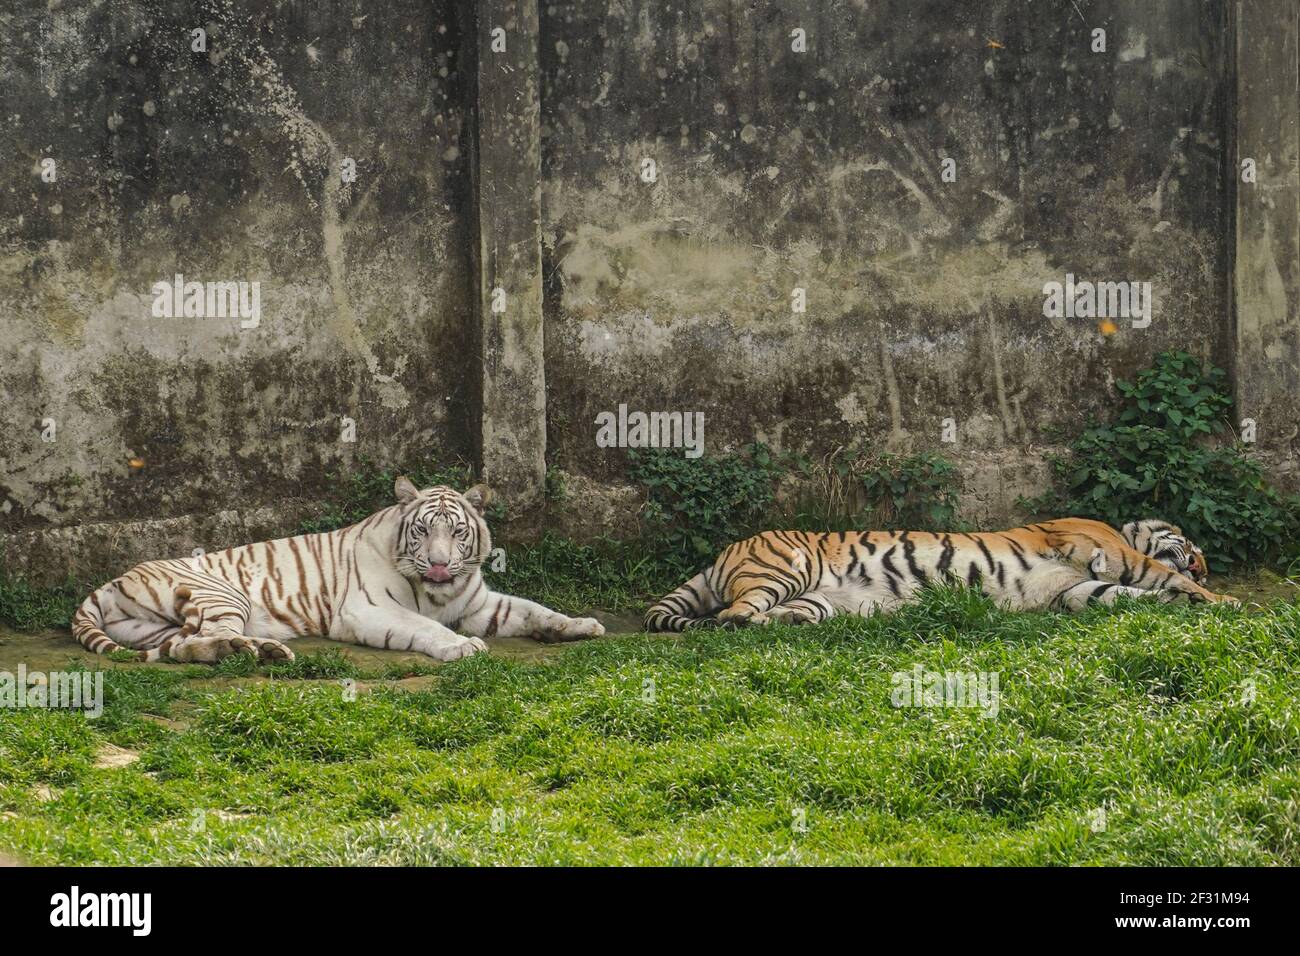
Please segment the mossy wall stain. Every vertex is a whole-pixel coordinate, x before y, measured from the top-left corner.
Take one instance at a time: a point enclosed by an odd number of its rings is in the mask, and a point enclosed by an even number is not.
[[[333,4],[232,2],[49,3],[25,0],[0,14],[0,86],[6,90],[0,149],[31,172],[0,193],[0,379],[5,428],[0,431],[0,531],[99,520],[169,517],[254,507],[320,491],[326,472],[362,454],[393,462],[417,449],[440,448],[449,458],[469,455],[469,392],[462,366],[474,351],[462,141],[465,109],[460,63],[460,29],[453,5],[401,0],[372,9]],[[153,317],[151,287],[180,273],[188,280],[260,282],[261,326],[242,330],[237,319]],[[341,442],[343,417],[356,421],[356,444]],[[57,181],[42,181],[42,159],[56,161]],[[58,428],[53,444],[41,440],[46,418]],[[355,162],[355,181],[343,175],[347,160]]]
[[[547,360],[551,458],[566,469],[614,479],[624,466],[622,450],[594,448],[595,416],[618,407],[704,410],[708,448],[715,451],[759,437],[817,455],[855,437],[975,459],[989,451],[1025,449],[1108,409],[1114,383],[1172,345],[1224,360],[1226,295],[1223,172],[1226,67],[1222,4],[1187,0],[1090,2],[1082,17],[1069,5],[911,0],[749,3],[713,0],[681,8],[639,3],[551,3],[543,22],[544,243],[548,284]],[[1152,326],[1103,335],[1094,321],[1044,319],[1042,286],[1070,273],[1082,279],[1150,281],[1157,301]],[[942,420],[956,419],[958,443],[941,445]],[[1091,52],[1092,29],[1107,30],[1107,53]],[[792,312],[793,289],[806,290],[807,312]],[[640,176],[647,157],[658,167],[653,184]],[[807,53],[791,49],[796,28],[807,37]],[[955,162],[955,182],[943,178],[947,159]]]

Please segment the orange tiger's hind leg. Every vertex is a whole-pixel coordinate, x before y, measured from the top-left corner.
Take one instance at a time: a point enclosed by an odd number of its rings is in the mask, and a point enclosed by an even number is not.
[[[774,607],[767,615],[770,620],[788,624],[820,623],[834,616],[835,610],[829,600],[815,592],[809,592]]]
[[[764,624],[771,619],[767,612],[791,599],[805,595],[814,585],[810,544],[780,532],[760,534],[731,546],[720,557],[714,568],[717,594],[730,605],[717,614],[718,621],[725,625]]]
[[[723,624],[765,624],[771,619],[766,612],[787,599],[789,595],[772,580],[752,587],[739,589],[737,596],[729,606],[718,612],[718,623]]]
[[[768,574],[740,574],[730,589],[734,596],[731,604],[716,615],[720,623],[733,625],[766,624],[773,618],[768,612],[795,596],[794,582]]]

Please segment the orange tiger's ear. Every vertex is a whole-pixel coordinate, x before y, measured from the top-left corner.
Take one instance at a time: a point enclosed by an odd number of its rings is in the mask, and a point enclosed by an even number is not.
[[[399,503],[404,504],[408,503],[419,497],[419,491],[413,483],[405,476],[400,476],[396,479],[394,488],[395,494]]]
[[[466,491],[463,496],[475,510],[482,512],[492,499],[492,490],[487,486],[482,484],[478,484]]]

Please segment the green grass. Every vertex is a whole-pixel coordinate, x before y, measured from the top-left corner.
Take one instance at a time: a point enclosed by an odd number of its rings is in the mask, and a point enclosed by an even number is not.
[[[380,681],[349,702],[336,681],[367,677],[341,654],[305,655],[260,684],[241,680],[247,661],[179,671],[121,667],[106,674],[108,705],[101,719],[21,710],[0,715],[0,846],[36,863],[329,864],[365,863],[1276,864],[1300,864],[1300,603],[1275,602],[1253,613],[1226,607],[1188,609],[1132,604],[1070,616],[1002,613],[978,595],[940,591],[890,617],[834,620],[818,627],[704,632],[680,639],[639,636],[586,642],[537,664],[483,655],[439,668],[410,691]],[[956,708],[894,708],[890,675],[917,664],[928,670],[996,672],[1001,693],[995,718]],[[95,752],[107,741],[139,751],[140,761],[120,769],[95,769]],[[1095,810],[1106,806],[1106,826],[1094,831]],[[182,722],[162,727],[145,713]]]
[[[41,588],[33,585],[23,577],[11,574],[0,566],[0,623],[25,631],[30,631],[67,626],[74,612],[89,591],[70,581],[58,587]]]
[[[533,545],[507,548],[505,570],[495,573],[485,564],[485,575],[491,588],[499,592],[531,597],[562,613],[585,614],[593,607],[613,613],[643,612],[648,605],[675,588],[690,576],[650,554],[645,547],[636,543],[605,540],[593,545],[580,545],[564,539],[548,535]]]

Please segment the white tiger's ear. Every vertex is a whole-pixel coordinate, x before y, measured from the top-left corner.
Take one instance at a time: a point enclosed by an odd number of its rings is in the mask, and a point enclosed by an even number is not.
[[[399,503],[405,504],[416,499],[419,495],[419,490],[406,476],[400,476],[396,479],[394,488],[395,494]]]
[[[492,490],[487,486],[482,484],[478,484],[466,491],[463,496],[476,511],[482,512],[492,499]]]

